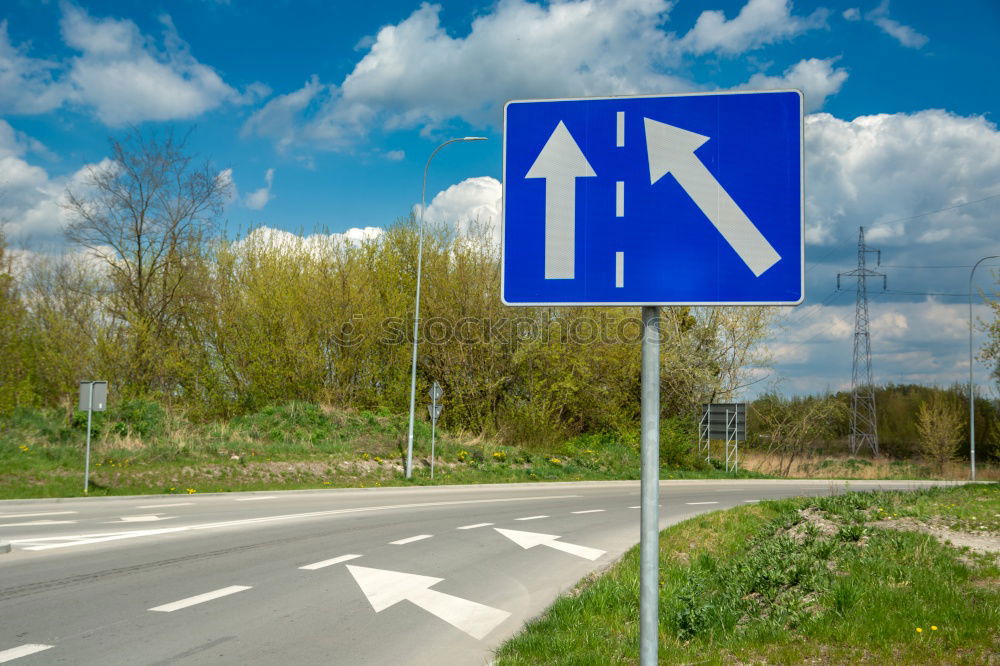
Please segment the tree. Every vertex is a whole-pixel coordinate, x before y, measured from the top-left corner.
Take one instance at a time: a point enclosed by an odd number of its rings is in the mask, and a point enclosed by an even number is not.
[[[66,209],[71,220],[65,232],[68,239],[89,249],[107,268],[110,285],[104,293],[106,310],[120,326],[114,345],[122,362],[117,372],[128,377],[135,390],[140,393],[173,390],[167,368],[183,320],[185,303],[198,288],[197,281],[191,279],[202,259],[203,241],[216,231],[216,222],[232,188],[228,174],[220,173],[207,162],[196,164],[186,145],[189,133],[178,139],[170,129],[165,134],[145,133],[132,127],[122,139],[110,138],[111,158],[89,168],[82,188],[67,191]]]
[[[33,346],[28,328],[27,314],[20,297],[17,281],[14,276],[13,261],[7,250],[6,241],[2,229],[0,229],[0,414],[8,412],[15,407],[32,403],[35,396],[31,357]]]
[[[1000,293],[994,292],[994,298],[988,300],[988,304],[992,310],[993,320],[985,326],[987,334],[987,339],[980,353],[982,360],[993,362],[992,376],[997,385],[1000,389]],[[1000,271],[995,274],[1000,284]]]
[[[846,410],[845,406],[833,396],[811,397],[787,400],[771,392],[759,398],[752,404],[752,415],[763,435],[761,443],[767,457],[777,456],[776,472],[781,476],[788,476],[796,458],[806,453],[811,445],[818,441],[830,438]]]
[[[917,422],[921,453],[928,461],[937,465],[939,475],[944,472],[944,464],[955,459],[962,431],[962,417],[959,409],[939,394],[934,393],[929,400],[921,403],[918,411]]]

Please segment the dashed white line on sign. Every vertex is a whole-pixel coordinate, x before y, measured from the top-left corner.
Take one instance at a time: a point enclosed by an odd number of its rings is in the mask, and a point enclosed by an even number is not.
[[[488,526],[492,526],[493,523],[484,522],[486,523],[480,523],[463,526],[459,527],[455,529],[461,530],[465,530],[478,528]]]
[[[14,523],[0,524],[0,527],[15,527],[38,526],[51,525],[74,524],[78,521],[72,520],[42,520],[38,521],[35,521],[19,523]]]
[[[526,521],[540,519],[548,518],[548,515],[534,515],[536,516],[521,517],[514,520],[521,521]]]
[[[570,512],[573,514],[587,514],[592,513],[603,512],[606,510],[602,509],[594,509],[590,510],[586,510],[576,511]]]
[[[194,505],[194,502],[181,502],[179,503],[153,504],[149,505],[141,505],[136,508],[140,509],[165,508],[172,507],[187,506]]]
[[[358,554],[347,554],[330,559],[299,567],[302,570],[316,570],[344,562],[356,559],[362,556]]]
[[[716,501],[707,501],[703,502],[688,502],[685,504],[690,505],[708,505],[717,504],[720,502]]]
[[[275,499],[278,497],[274,496],[262,496],[260,497],[236,498],[234,498],[235,501],[239,501],[243,502],[250,501],[257,501]]]
[[[434,535],[427,534],[423,534],[398,540],[397,541],[389,542],[389,545],[402,545],[430,538]]]
[[[148,609],[149,611],[162,612],[171,612],[233,594],[250,589],[250,586],[240,586],[236,585],[217,590]]]
[[[70,515],[79,513],[76,511],[60,511],[56,512],[25,513],[19,514],[0,514],[0,518],[4,519],[19,518],[44,517],[45,516]]]
[[[6,650],[0,652],[0,663],[4,663],[26,656],[33,654],[52,648],[54,646],[39,644],[26,644]]]

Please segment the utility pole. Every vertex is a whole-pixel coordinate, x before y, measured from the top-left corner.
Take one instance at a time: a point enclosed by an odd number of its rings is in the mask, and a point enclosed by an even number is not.
[[[883,291],[886,287],[886,275],[866,268],[866,255],[873,252],[876,256],[876,266],[880,266],[880,250],[871,249],[866,246],[864,238],[864,229],[860,226],[858,245],[858,269],[837,275],[837,288],[840,288],[841,277],[856,277],[857,283],[855,325],[853,351],[850,446],[851,456],[856,455],[859,449],[867,445],[875,456],[879,454],[873,377],[872,372],[868,301],[866,282],[867,277],[883,277]]]

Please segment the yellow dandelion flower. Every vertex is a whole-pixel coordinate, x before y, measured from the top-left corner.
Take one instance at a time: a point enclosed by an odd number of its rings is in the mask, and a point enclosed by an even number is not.
[[[934,631],[938,630],[938,627],[934,625],[932,625],[931,628],[932,631]]]
[[[922,633],[922,631],[923,631],[921,627],[917,627],[916,630],[917,633]]]

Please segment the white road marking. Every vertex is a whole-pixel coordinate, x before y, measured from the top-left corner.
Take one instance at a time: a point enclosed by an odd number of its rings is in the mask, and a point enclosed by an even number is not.
[[[745,503],[756,503],[760,501],[761,500],[753,499],[751,500],[744,500]]]
[[[500,498],[473,500],[462,500],[373,506],[330,510],[208,523],[179,527],[129,531],[125,532],[74,535],[63,535],[54,537],[11,540],[11,544],[28,544],[23,550],[37,551],[76,546],[108,541],[153,536],[197,530],[214,529],[322,517],[355,513],[382,511],[400,509],[466,505],[577,498],[581,495],[555,495],[508,498]],[[47,543],[52,541],[61,541],[64,543]]]
[[[136,508],[140,509],[144,509],[163,508],[173,507],[186,506],[194,505],[194,502],[182,502],[178,503],[155,504],[149,505],[141,505]]]
[[[261,496],[259,497],[235,498],[234,497],[234,501],[242,502],[253,501],[259,501],[264,500],[277,499],[277,496]]]
[[[634,509],[640,509],[641,507],[641,505],[634,505],[636,506],[631,506],[627,508]]]
[[[558,541],[561,537],[553,535],[495,528],[493,529],[526,550],[539,545],[542,545],[593,561],[603,555],[605,551],[580,545]]]
[[[423,534],[410,537],[391,542],[389,542],[389,545],[403,545],[414,542],[430,538],[434,535],[427,534]]]
[[[162,517],[158,514],[154,514],[152,515],[122,516],[118,521],[108,521],[112,523],[154,522],[171,519],[174,516],[168,516]]]
[[[69,515],[79,513],[76,511],[59,511],[55,512],[26,513],[18,514],[0,514],[0,518],[4,519],[17,518],[42,517],[46,516]]]
[[[521,521],[526,521],[540,519],[548,518],[548,515],[536,515],[532,516],[517,518],[514,520]]]
[[[233,594],[250,589],[250,586],[241,586],[235,585],[170,603],[148,609],[149,611],[162,612],[171,612]]]
[[[315,570],[334,565],[339,563],[356,559],[362,556],[358,554],[348,554],[300,567],[298,568],[302,570]]]
[[[684,504],[691,505],[708,505],[717,504],[720,502],[716,501],[706,501],[702,502],[688,502]]]
[[[624,123],[624,112],[619,111],[616,118],[617,122],[616,143],[616,147],[624,147],[625,130]]]
[[[0,524],[0,527],[14,527],[37,526],[50,525],[73,524],[78,522],[74,520],[39,520],[41,521],[36,521],[17,523]]]
[[[570,512],[573,514],[587,514],[592,513],[603,512],[606,510],[602,509],[595,509],[591,510],[586,510],[576,511]]]
[[[349,570],[376,613],[380,612],[404,600],[408,600],[415,605],[434,615],[479,641],[510,616],[509,612],[455,596],[428,589],[444,579],[409,573],[347,565]]]
[[[455,529],[461,530],[465,530],[488,526],[491,526],[495,523],[484,522],[486,523],[479,523],[463,526],[457,528]]]
[[[54,646],[39,644],[25,644],[20,646],[0,652],[0,663],[5,663],[16,659],[43,651],[51,648]]]
[[[625,193],[624,189],[625,181],[616,181],[616,217],[624,217],[624,197]]]
[[[615,271],[615,287],[620,288],[624,287],[624,252],[616,252],[615,255],[616,266]]]

